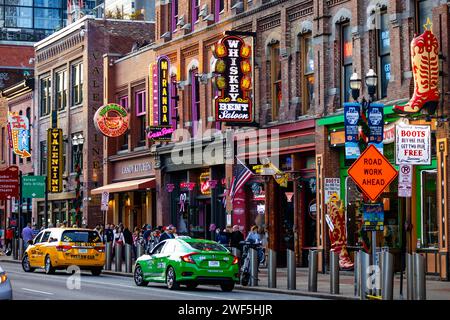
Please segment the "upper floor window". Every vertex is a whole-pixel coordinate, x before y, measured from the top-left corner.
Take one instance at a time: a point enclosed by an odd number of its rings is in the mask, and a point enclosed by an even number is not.
[[[214,22],[218,22],[220,18],[220,14],[224,12],[224,10],[225,0],[214,0]]]
[[[138,91],[140,92],[136,92],[135,99],[135,103],[136,109],[135,109],[137,121],[138,123],[138,146],[143,146],[145,145],[146,137],[146,95],[145,91]]]
[[[432,22],[432,10],[434,5],[433,4],[434,1],[430,0],[418,0],[416,3],[416,20],[417,24],[416,31],[420,34],[424,32],[424,26],[427,22],[428,17]]]
[[[178,0],[172,0],[171,5],[171,31],[174,32],[175,32],[177,28],[178,18]]]
[[[278,42],[270,47],[270,51],[271,55],[270,58],[271,72],[270,70],[271,78],[271,85],[272,107],[272,121],[278,120],[279,115],[279,111],[281,104],[282,99],[281,76],[281,68],[280,53],[280,49],[279,42]]]
[[[391,68],[390,45],[390,36],[388,15],[386,11],[380,13],[380,28],[378,31],[378,47],[377,45],[378,53],[378,62],[379,68],[378,72],[380,75],[380,83],[379,90],[380,98],[383,98],[387,96],[387,89],[388,85],[391,75]]]
[[[199,19],[200,4],[200,0],[191,0],[191,15],[192,13],[191,20],[191,30],[194,31],[194,26],[195,24]]]
[[[73,106],[81,104],[83,101],[83,89],[82,91],[83,83],[83,63],[79,63],[72,66],[72,78],[71,76],[72,82],[71,80],[72,86],[72,104]]]
[[[49,114],[51,109],[51,79],[49,75],[48,77],[42,78],[40,81],[40,116],[44,116]]]
[[[341,92],[342,96],[341,103],[350,101],[351,91],[350,86],[350,78],[352,74],[353,47],[352,40],[351,28],[349,23],[341,24]]]
[[[171,117],[171,121],[172,127],[176,129],[178,124],[178,101],[179,99],[177,89],[177,83],[176,76],[172,74],[171,79],[171,87],[170,85],[171,91],[171,109],[170,113]]]
[[[306,114],[311,107],[313,106],[314,102],[314,50],[313,50],[311,33],[301,36],[300,46],[301,46],[301,56],[303,74],[302,89],[302,114]]]
[[[55,79],[56,85],[56,97],[55,101],[57,110],[63,110],[66,108],[67,104],[67,98],[68,94],[67,85],[67,73],[66,69],[61,71],[57,71],[55,77],[57,78]]]
[[[128,150],[128,134],[129,136],[128,130],[120,137],[119,138],[119,145],[121,150]],[[129,110],[128,105],[128,96],[123,96],[119,98],[119,104],[127,110]]]
[[[197,132],[197,126],[199,125],[200,115],[200,84],[198,74],[198,69],[196,69],[191,71],[191,107],[191,115],[192,129],[193,127],[192,133],[193,137],[195,137]]]
[[[41,175],[46,175],[47,173],[47,145],[46,141],[41,141],[40,144],[40,171]]]

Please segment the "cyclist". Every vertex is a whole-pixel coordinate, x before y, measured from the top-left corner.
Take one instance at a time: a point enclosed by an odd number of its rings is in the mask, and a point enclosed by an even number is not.
[[[260,236],[260,235],[258,232],[258,226],[254,225],[255,226],[252,226],[250,231],[245,241],[254,244],[261,244],[262,242]],[[258,263],[262,262],[264,258],[264,254],[262,246],[258,246],[257,249],[258,259]]]

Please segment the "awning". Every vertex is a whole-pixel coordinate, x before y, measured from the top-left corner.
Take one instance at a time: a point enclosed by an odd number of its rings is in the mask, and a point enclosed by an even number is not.
[[[144,179],[127,181],[109,184],[95,189],[91,190],[91,194],[100,194],[104,191],[108,191],[110,193],[122,192],[136,190],[144,190],[148,188],[155,188],[156,184],[155,183],[155,178],[147,178],[149,179]]]

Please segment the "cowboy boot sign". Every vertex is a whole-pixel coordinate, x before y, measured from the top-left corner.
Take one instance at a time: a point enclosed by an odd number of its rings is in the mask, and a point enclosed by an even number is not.
[[[424,25],[425,31],[419,36],[414,38],[411,43],[411,59],[414,82],[414,92],[410,101],[406,104],[402,106],[395,105],[393,109],[395,113],[404,114],[414,114],[420,112],[424,113],[421,109],[425,109],[425,113],[434,114],[439,101],[439,92],[438,88],[439,76],[439,65],[438,56],[439,46],[437,38],[432,32],[430,19],[427,19],[427,23]]]

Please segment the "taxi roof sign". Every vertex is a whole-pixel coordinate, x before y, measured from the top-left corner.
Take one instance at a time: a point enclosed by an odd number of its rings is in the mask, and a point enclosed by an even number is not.
[[[348,170],[349,175],[360,188],[367,195],[370,200],[375,201],[387,186],[394,180],[398,173],[397,171],[377,148],[372,144],[364,151]]]

